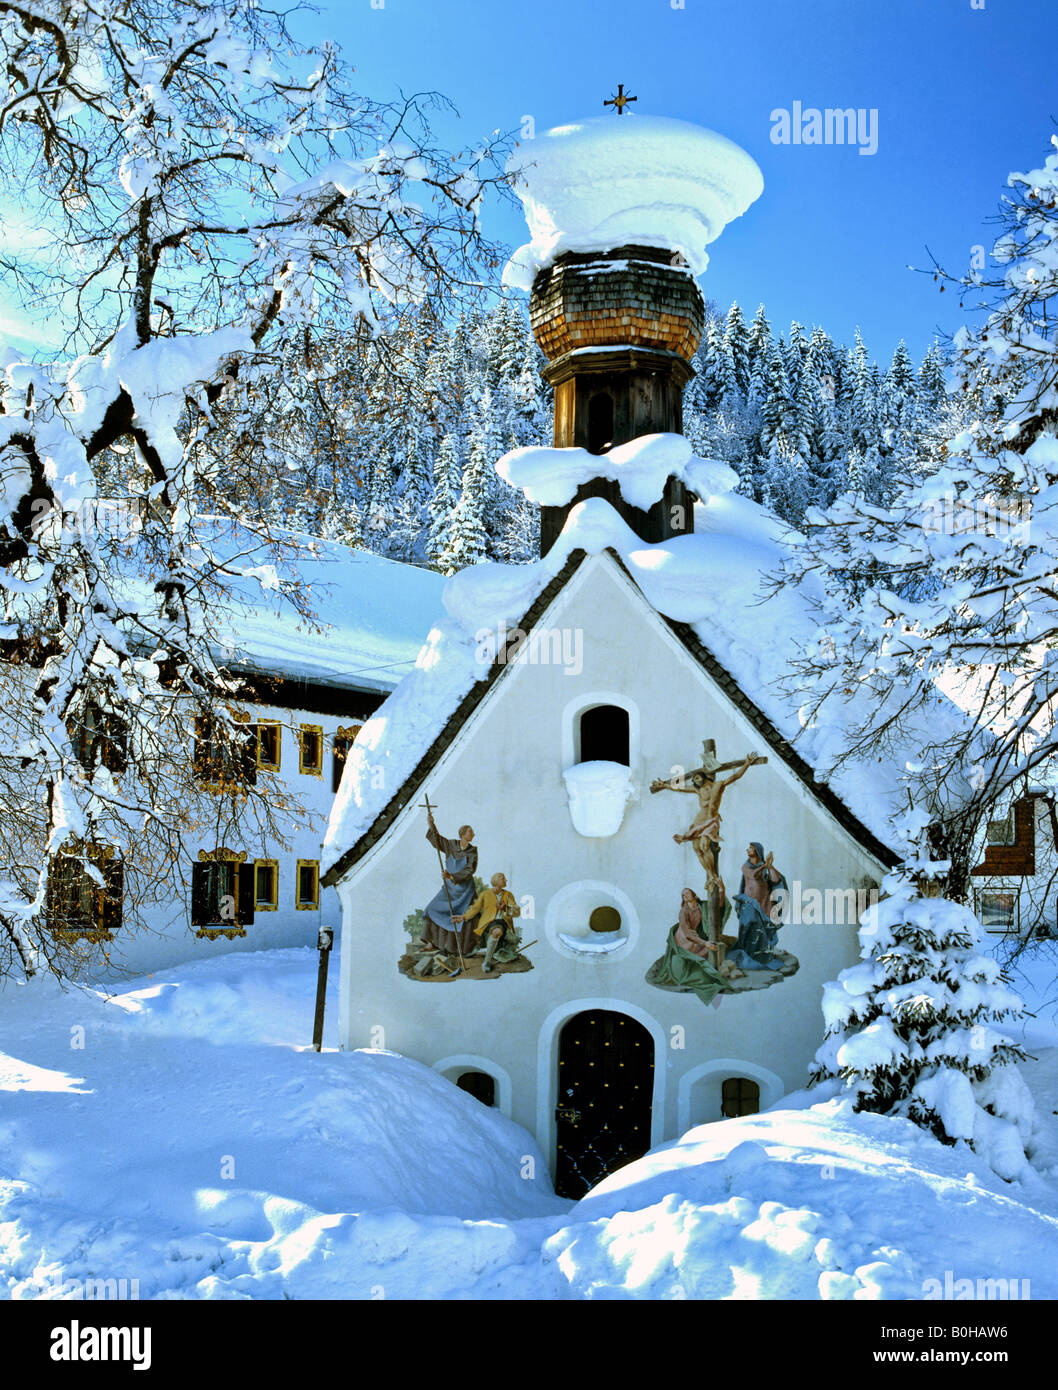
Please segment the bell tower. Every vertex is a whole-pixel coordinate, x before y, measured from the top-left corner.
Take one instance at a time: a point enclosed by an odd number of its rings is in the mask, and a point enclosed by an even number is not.
[[[535,276],[530,297],[530,318],[536,340],[549,360],[542,373],[554,390],[554,446],[580,447],[600,456],[615,446],[646,434],[662,432],[682,433],[682,392],[694,373],[690,364],[704,327],[704,301],[679,252],[628,244],[598,254],[566,252]],[[693,510],[682,482],[670,477],[662,496],[647,513],[626,503],[615,480],[593,479],[565,506],[541,508],[541,553],[546,553],[559,534],[573,504],[595,495],[611,503],[643,541],[656,542],[693,530]]]
[[[595,118],[546,131],[521,145],[507,163],[514,189],[523,202],[532,240],[514,254],[504,274],[506,284],[530,291],[530,317],[534,335],[548,362],[542,373],[555,393],[554,445],[558,448],[580,448],[597,456],[645,435],[682,432],[682,393],[694,374],[690,363],[704,329],[704,300],[696,282],[709,261],[704,247],[760,195],[764,182],[753,158],[728,139],[694,124],[666,118],[630,114],[627,119]],[[613,479],[590,478],[565,505],[541,508],[541,553],[546,553],[557,539],[573,506],[591,496],[606,499],[645,542],[659,542],[693,529],[693,510],[684,482],[671,475],[647,510],[630,505]]]

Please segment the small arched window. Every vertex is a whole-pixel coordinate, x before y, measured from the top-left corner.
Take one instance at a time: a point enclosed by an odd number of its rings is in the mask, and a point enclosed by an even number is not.
[[[487,1073],[481,1071],[471,1070],[462,1073],[457,1079],[456,1083],[459,1088],[465,1091],[486,1106],[491,1107],[495,1106],[495,1079]]]
[[[722,1117],[730,1118],[759,1113],[760,1107],[760,1089],[758,1083],[746,1078],[737,1077],[725,1079],[722,1084]]]
[[[577,719],[575,749],[577,762],[606,761],[630,765],[630,725],[628,711],[620,706],[610,705],[597,705],[581,712]]]
[[[596,392],[590,399],[588,405],[588,453],[601,454],[612,445],[614,430],[614,405],[612,396],[607,392]]]

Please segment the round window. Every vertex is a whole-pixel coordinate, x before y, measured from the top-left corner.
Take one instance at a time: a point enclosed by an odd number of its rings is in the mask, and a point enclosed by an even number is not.
[[[621,917],[616,908],[608,905],[596,907],[590,914],[589,925],[592,931],[602,933],[611,933],[619,931],[621,926]]]

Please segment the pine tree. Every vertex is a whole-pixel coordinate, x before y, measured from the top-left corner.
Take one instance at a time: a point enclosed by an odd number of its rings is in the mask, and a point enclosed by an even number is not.
[[[457,438],[452,434],[447,432],[442,439],[435,468],[435,488],[428,505],[429,529],[426,544],[426,554],[433,563],[438,564],[450,545],[451,518],[459,501],[463,468],[459,459]]]
[[[718,337],[715,345],[714,378],[715,400],[717,407],[721,409],[730,409],[736,407],[740,399],[740,393],[735,363],[731,351],[731,345],[725,332]]]
[[[772,444],[764,466],[767,496],[766,505],[791,526],[798,527],[803,520],[806,508],[810,502],[810,481],[805,460],[799,452],[786,450],[776,439]]]
[[[926,353],[920,366],[918,378],[918,397],[921,411],[935,414],[941,407],[946,397],[945,369],[944,356],[938,342],[934,341]]]
[[[775,442],[781,442],[787,426],[787,420],[792,406],[789,383],[786,373],[782,337],[773,349],[768,367],[766,389],[761,410],[761,429],[760,440],[761,452],[767,453]]]
[[[376,539],[384,536],[394,514],[393,475],[391,456],[380,436],[371,464],[368,482],[365,524],[368,535]]]
[[[918,421],[915,376],[913,366],[905,345],[902,339],[894,352],[890,367],[884,379],[879,406],[879,415],[887,448],[902,456],[910,452]]]
[[[464,473],[460,498],[450,517],[445,546],[437,561],[444,573],[451,574],[467,566],[481,562],[487,558],[488,542],[485,519],[488,496],[489,473],[493,471],[487,459],[485,437],[478,431],[470,440],[467,465]]]
[[[511,392],[512,410],[512,424],[516,447],[545,443],[547,438],[547,413],[543,397],[540,367],[542,356],[527,326],[523,341],[521,364]]]
[[[760,303],[749,332],[748,343],[748,365],[751,388],[754,379],[765,380],[771,354],[772,340],[770,325],[766,316],[763,303]]]
[[[706,323],[702,340],[696,353],[694,365],[697,375],[692,385],[691,408],[702,415],[719,405],[721,394],[720,372],[721,334],[717,320],[710,318]]]
[[[537,559],[539,555],[540,543],[539,525],[540,521],[540,508],[528,501],[524,494],[519,493],[516,504],[507,512],[498,548],[502,559],[508,563],[524,563]]]
[[[997,961],[977,953],[981,928],[970,909],[940,897],[922,897],[909,876],[893,873],[882,884],[886,897],[863,914],[859,931],[861,963],[842,971],[837,980],[824,986],[826,1036],[810,1068],[811,1082],[839,1081],[855,1110],[906,1117],[948,1145],[964,1139],[1001,1176],[1011,1181],[1025,1174],[1035,1126],[1033,1100],[1015,1066],[1026,1054],[993,1025],[1021,1015],[1021,1001],[1005,985]]]
[[[808,355],[809,345],[802,325],[796,321],[791,321],[789,342],[786,346],[786,363],[788,375],[792,381],[798,380],[803,369],[805,361]]]
[[[733,302],[729,310],[725,323],[723,339],[725,353],[731,364],[731,372],[735,391],[743,400],[748,395],[750,380],[749,334],[742,312],[737,302]]]

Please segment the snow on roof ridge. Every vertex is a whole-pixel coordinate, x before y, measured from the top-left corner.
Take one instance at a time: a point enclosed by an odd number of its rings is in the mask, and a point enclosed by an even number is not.
[[[594,454],[580,447],[522,447],[509,452],[496,462],[496,471],[508,484],[522,491],[529,501],[542,506],[562,506],[571,501],[580,486],[596,477],[616,481],[626,502],[646,512],[663,496],[665,483],[670,476],[684,482],[690,490],[703,497],[720,496],[735,489],[739,476],[724,462],[695,456],[689,441],[681,433],[661,432],[644,435],[616,446],[604,454]]]

